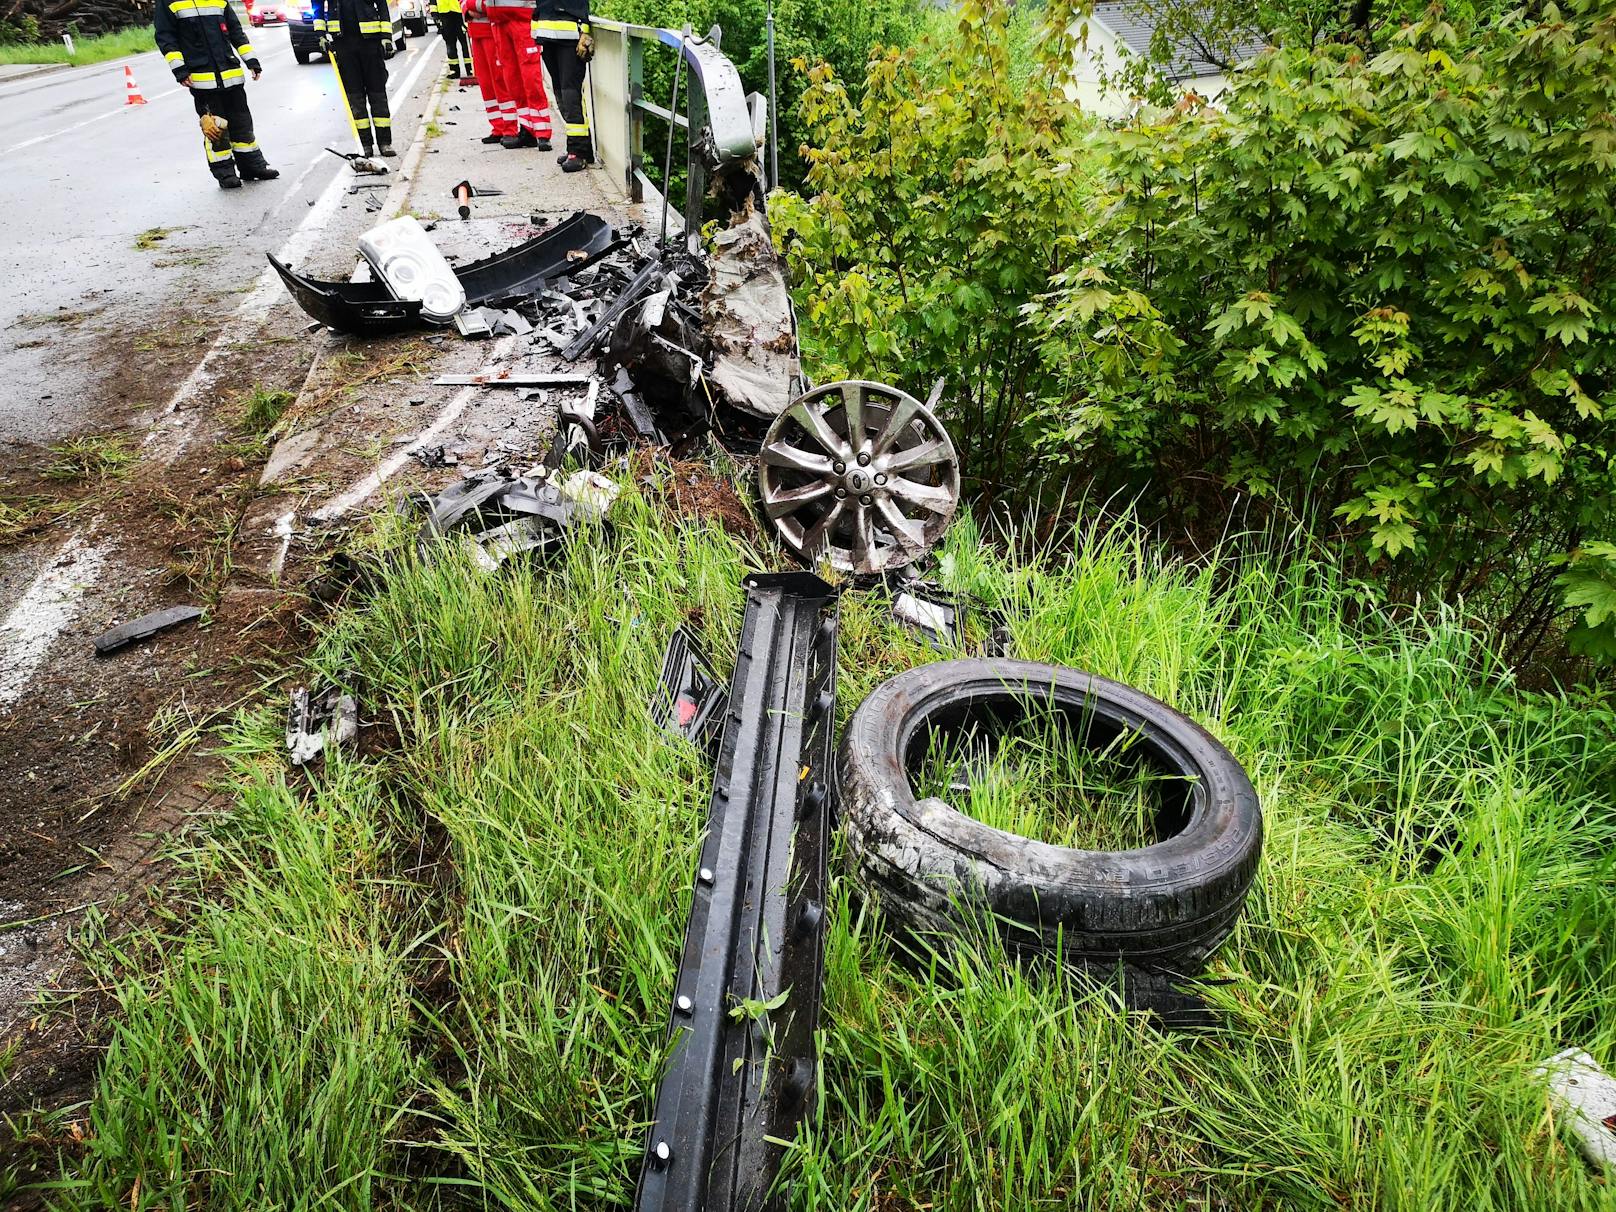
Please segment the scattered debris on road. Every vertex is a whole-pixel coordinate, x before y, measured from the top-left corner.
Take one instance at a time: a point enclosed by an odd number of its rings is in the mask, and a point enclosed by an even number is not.
[[[559,550],[580,523],[603,524],[619,490],[614,482],[596,472],[578,469],[565,477],[546,469],[513,479],[483,471],[466,478],[424,502],[427,511],[418,540],[418,548],[429,557],[433,544],[451,536],[466,536],[477,546],[477,562],[489,572],[517,552],[537,551],[546,556]]]
[[[328,747],[336,747],[352,742],[358,735],[358,710],[355,698],[334,686],[329,686],[314,695],[304,686],[291,691],[285,735],[290,762],[294,766],[304,766],[327,751]]]
[[[105,656],[178,625],[200,618],[204,612],[201,607],[183,605],[160,609],[119,625],[96,637],[93,642],[97,655]]]

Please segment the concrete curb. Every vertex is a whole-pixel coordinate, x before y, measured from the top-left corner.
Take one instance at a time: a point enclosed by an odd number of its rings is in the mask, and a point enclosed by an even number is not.
[[[8,65],[0,66],[0,85],[23,81],[45,75],[68,70],[75,65],[60,63],[49,63],[36,65]],[[8,70],[14,68],[21,70]]]

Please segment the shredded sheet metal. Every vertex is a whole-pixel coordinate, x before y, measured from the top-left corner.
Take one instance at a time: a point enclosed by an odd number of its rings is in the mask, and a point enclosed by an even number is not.
[[[728,403],[743,411],[768,419],[779,415],[790,404],[800,373],[791,304],[779,257],[775,252],[765,219],[757,211],[748,209],[744,218],[718,235],[710,265],[710,281],[701,298],[703,327],[711,343],[709,380]]]

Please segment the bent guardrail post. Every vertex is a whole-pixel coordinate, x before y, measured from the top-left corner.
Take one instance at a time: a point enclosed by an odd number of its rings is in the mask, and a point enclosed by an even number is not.
[[[716,29],[706,38],[697,38],[680,31],[602,19],[591,19],[598,51],[592,64],[599,110],[591,118],[601,159],[633,202],[643,202],[654,185],[645,174],[644,117],[648,114],[691,131],[687,157],[687,180],[697,187],[688,189],[684,214],[687,232],[700,227],[701,180],[709,169],[722,180],[756,174],[757,162],[765,144],[736,67],[719,48]],[[671,113],[664,105],[668,98],[648,98],[643,93],[645,43],[658,41],[682,54],[689,83],[686,92],[687,113]],[[744,190],[730,188],[731,196]]]
[[[670,1016],[672,1053],[658,1092],[635,1205],[639,1212],[752,1212],[784,1203],[771,1189],[784,1149],[809,1101],[815,1070],[813,1038],[821,999],[827,843],[831,816],[837,591],[810,572],[750,576],[737,660],[729,691],[730,712],[725,726]]]

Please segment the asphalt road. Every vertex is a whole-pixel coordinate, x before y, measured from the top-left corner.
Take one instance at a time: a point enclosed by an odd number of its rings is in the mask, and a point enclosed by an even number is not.
[[[0,384],[0,443],[46,443],[89,425],[97,401],[99,332],[144,330],[163,317],[216,307],[221,322],[232,304],[229,293],[250,286],[265,267],[264,253],[280,249],[335,174],[350,171],[323,147],[353,148],[330,66],[294,62],[285,25],[249,30],[264,69],[261,81],[247,83],[259,142],[282,178],[221,192],[207,172],[194,108],[157,53],[0,84]],[[389,64],[394,92],[427,54],[442,63],[438,38],[414,38]],[[123,71],[130,64],[148,104],[125,106]],[[406,100],[415,108],[434,72],[429,65]],[[149,248],[136,248],[137,236],[155,229],[173,230]]]

